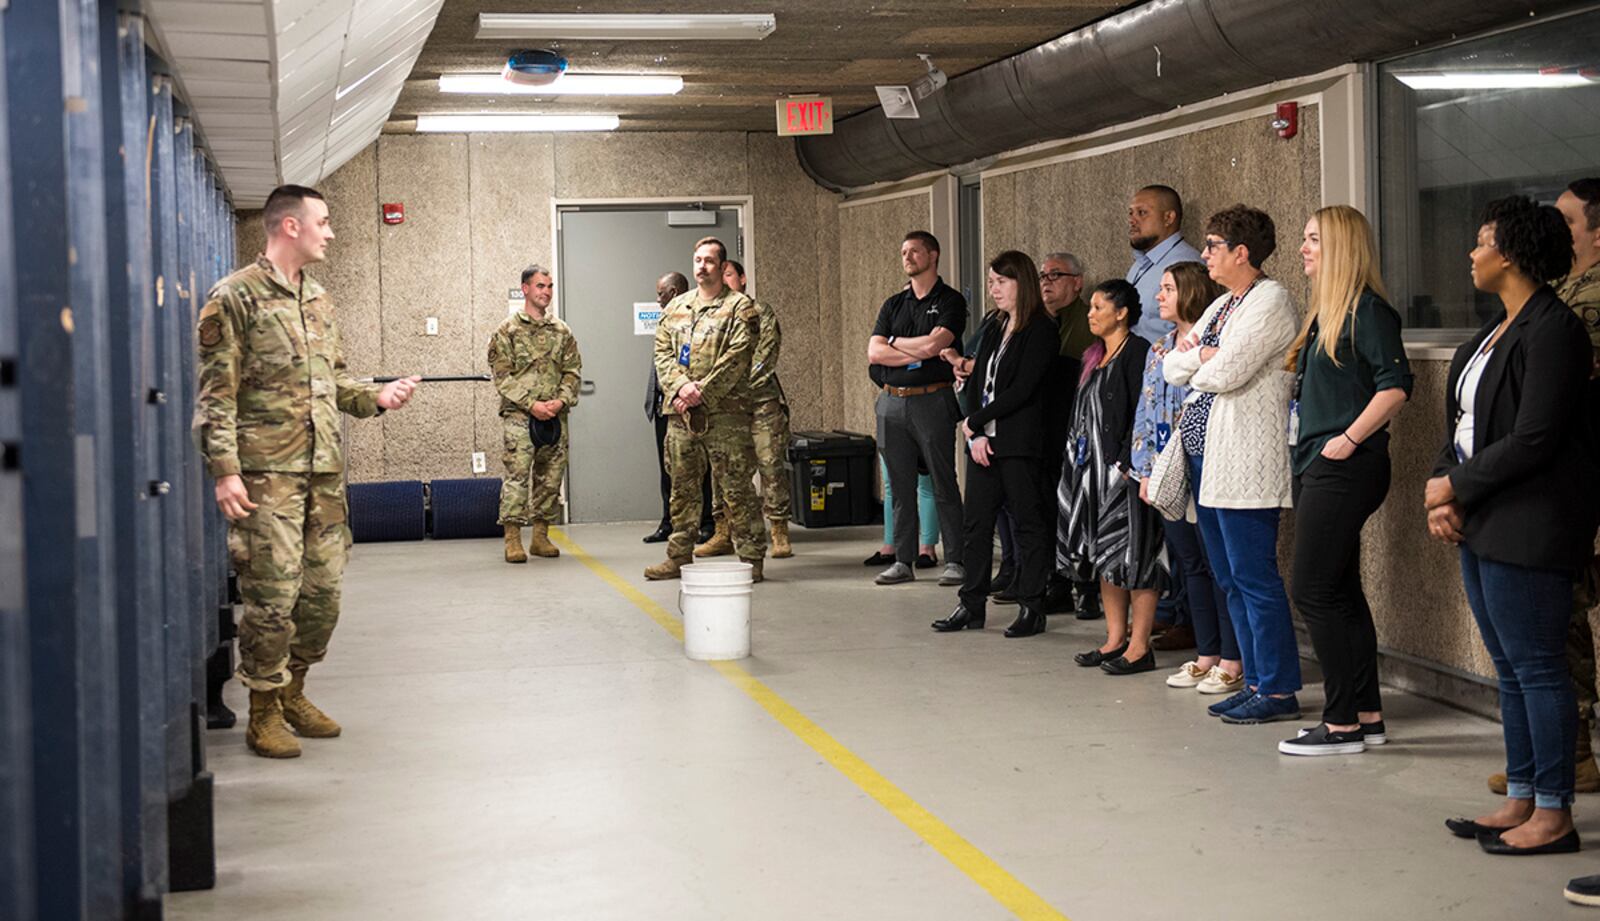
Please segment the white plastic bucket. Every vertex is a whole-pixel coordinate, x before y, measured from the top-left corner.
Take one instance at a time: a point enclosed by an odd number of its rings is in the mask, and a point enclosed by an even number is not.
[[[687,657],[696,660],[728,660],[748,657],[751,647],[751,618],[752,566],[743,562],[700,562],[682,567],[679,606],[684,620],[684,644]]]

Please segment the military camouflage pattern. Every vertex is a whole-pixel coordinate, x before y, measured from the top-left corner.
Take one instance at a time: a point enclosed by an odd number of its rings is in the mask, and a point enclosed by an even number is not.
[[[1600,368],[1600,263],[1583,273],[1571,275],[1556,287],[1556,293],[1578,316],[1588,332],[1594,352],[1596,370]]]
[[[488,348],[488,361],[494,383],[501,396],[500,414],[520,413],[526,416],[534,402],[557,399],[564,402],[563,418],[577,404],[582,361],[575,339],[568,325],[555,318],[535,318],[522,310],[503,321],[491,338]]]
[[[525,413],[508,413],[502,417],[505,475],[502,485],[498,523],[528,526],[536,522],[559,524],[561,520],[561,486],[568,459],[568,431],[564,421],[558,445],[535,447],[532,441],[528,426],[529,415]]]
[[[789,414],[785,404],[775,400],[757,404],[752,415],[752,436],[757,468],[761,478],[762,514],[770,521],[790,521],[791,515],[790,466],[787,459],[787,449],[790,439]],[[719,519],[726,517],[727,505],[719,483],[727,476],[712,459],[714,516]]]
[[[1593,633],[1588,611],[1590,606],[1579,600],[1575,604],[1567,635],[1566,656],[1569,675],[1578,703],[1580,718],[1593,724],[1597,700],[1596,667]]]
[[[339,616],[341,579],[350,544],[343,475],[247,471],[241,476],[251,499],[258,507],[245,518],[231,523],[230,548],[238,575],[244,611],[239,628],[239,680],[250,690],[269,691],[289,684],[291,668],[302,670],[323,660]]]
[[[574,337],[568,325],[555,318],[531,316],[523,310],[506,318],[490,339],[487,356],[494,383],[501,397],[504,475],[498,523],[528,526],[535,522],[560,523],[560,489],[568,458],[568,415],[578,401],[582,360]],[[535,448],[528,430],[532,403],[555,399],[563,401],[560,444]]]
[[[666,456],[672,484],[669,501],[673,530],[667,545],[667,556],[684,564],[691,562],[701,514],[701,481],[709,462],[712,466],[714,488],[719,486],[732,513],[728,522],[735,551],[741,560],[757,560],[765,557],[766,539],[752,480],[757,465],[751,435],[751,416],[743,413],[719,413],[706,415],[706,429],[702,434],[693,431],[684,415],[670,416],[666,439]]]
[[[748,395],[752,404],[759,404],[769,401],[787,402],[777,375],[781,346],[781,328],[776,312],[769,304],[757,303],[758,331],[751,364],[750,376],[748,382]]]
[[[701,384],[704,411],[711,413],[750,413],[748,378],[758,334],[758,311],[753,301],[744,295],[725,288],[715,300],[701,304],[698,289],[676,297],[663,310],[654,341],[654,359],[662,392],[664,415],[677,415],[671,401],[684,385],[694,380]],[[679,364],[686,345],[686,364]]]
[[[315,280],[304,274],[298,287],[290,283],[264,256],[215,284],[197,321],[198,383],[193,426],[210,476],[217,477],[244,472],[342,473],[341,412],[365,418],[378,414],[379,385],[359,383],[346,369],[330,299]]]

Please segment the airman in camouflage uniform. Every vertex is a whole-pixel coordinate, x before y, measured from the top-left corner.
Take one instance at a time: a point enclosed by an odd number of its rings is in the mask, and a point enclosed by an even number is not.
[[[501,399],[505,475],[501,494],[499,521],[505,532],[505,560],[516,564],[528,558],[521,544],[521,527],[532,527],[529,550],[539,557],[558,557],[559,549],[548,540],[548,526],[559,521],[561,485],[568,459],[568,415],[577,402],[582,359],[570,328],[560,320],[544,316],[554,290],[551,274],[541,266],[531,266],[522,273],[524,309],[508,317],[492,336],[487,351],[492,377]],[[559,443],[535,447],[529,430],[530,419],[560,419]]]
[[[250,719],[246,739],[252,750],[267,757],[294,757],[301,751],[288,726],[307,737],[336,737],[341,728],[303,696],[306,672],[324,658],[339,615],[340,583],[350,541],[346,518],[340,413],[366,418],[405,404],[418,379],[408,378],[383,387],[359,382],[346,370],[331,301],[317,281],[301,273],[302,265],[321,260],[333,236],[322,197],[310,189],[288,185],[272,193],[263,212],[268,231],[267,254],[216,283],[198,318],[198,380],[194,427],[208,473],[215,479],[217,503],[229,520],[243,610],[239,631],[239,680],[250,690]]]
[[[669,423],[666,448],[672,483],[669,505],[674,529],[667,546],[668,560],[644,570],[648,580],[677,578],[681,566],[691,562],[701,503],[700,484],[708,463],[713,464],[713,484],[720,487],[732,512],[729,524],[733,546],[741,559],[752,564],[754,580],[761,581],[765,542],[752,482],[756,466],[748,381],[758,330],[757,308],[749,298],[727,288],[722,282],[723,243],[709,237],[696,244],[693,263],[698,288],[673,299],[664,310],[655,335],[654,356]]]
[[[1558,199],[1557,208],[1562,211],[1574,239],[1575,266],[1566,279],[1554,285],[1556,294],[1575,312],[1589,334],[1595,362],[1590,378],[1600,376],[1600,178],[1575,181]],[[1591,731],[1597,700],[1597,673],[1591,612],[1600,597],[1594,564],[1575,581],[1573,615],[1569,623],[1566,652],[1569,675],[1579,706],[1575,780],[1576,792],[1600,792],[1600,769],[1592,751]],[[1494,774],[1489,779],[1490,789],[1503,795],[1506,788],[1505,774]]]
[[[787,449],[790,441],[789,408],[777,372],[781,348],[781,328],[776,312],[770,305],[757,302],[759,329],[747,390],[752,409],[752,435],[761,479],[763,512],[767,520],[773,559],[793,556],[787,526],[791,516],[791,489]],[[696,557],[710,557],[732,552],[732,545],[727,526],[728,516],[725,499],[715,484],[719,477],[713,476],[716,526],[712,538],[694,550]],[[733,259],[724,262],[724,283],[736,292],[744,293],[746,276],[742,265]]]

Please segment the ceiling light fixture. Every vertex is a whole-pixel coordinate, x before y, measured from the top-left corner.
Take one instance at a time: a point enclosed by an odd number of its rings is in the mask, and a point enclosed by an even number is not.
[[[761,40],[777,28],[773,14],[567,14],[479,13],[477,38],[481,40],[527,39],[604,40],[700,39],[705,40]]]
[[[619,127],[620,121],[617,115],[504,114],[468,114],[440,115],[418,114],[416,131],[420,133],[542,132],[612,131]]]
[[[1545,72],[1528,70],[1524,71],[1480,71],[1405,73],[1396,73],[1395,77],[1406,86],[1418,90],[1522,89],[1561,88],[1594,85],[1600,80],[1580,72]]]
[[[566,73],[551,83],[537,86],[512,83],[499,74],[444,74],[439,79],[440,93],[495,95],[605,95],[628,96],[673,95],[683,88],[683,77],[671,75],[582,74]]]

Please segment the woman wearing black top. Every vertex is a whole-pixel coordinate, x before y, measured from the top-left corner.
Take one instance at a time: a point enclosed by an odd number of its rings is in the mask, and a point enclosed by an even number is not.
[[[1150,671],[1157,666],[1150,642],[1158,596],[1169,575],[1159,512],[1139,498],[1140,484],[1131,460],[1133,429],[1150,343],[1130,330],[1142,314],[1137,288],[1122,279],[1111,279],[1095,287],[1087,320],[1098,341],[1085,352],[1060,485],[1059,540],[1067,567],[1087,578],[1098,578],[1108,637],[1100,647],[1074,656],[1080,667],[1098,666],[1111,675],[1125,675]]]
[[[1059,332],[1044,313],[1036,268],[1027,254],[1006,250],[989,263],[988,289],[1001,317],[986,325],[966,383],[970,412],[960,427],[973,463],[968,467],[964,509],[963,558],[967,565],[958,605],[949,616],[931,624],[940,633],[983,628],[991,582],[995,517],[1003,504],[1011,511],[1016,532],[1018,564],[1014,587],[1022,608],[1005,636],[1024,637],[1044,632],[1045,624],[1041,603],[1050,566],[1051,541],[1038,499],[1045,488],[1041,474],[1044,427],[1042,386],[1058,352]],[[940,354],[953,365],[963,361],[952,348]]]
[[[1473,820],[1453,819],[1446,824],[1459,837],[1476,837],[1483,850],[1496,854],[1567,853],[1581,846],[1570,815],[1574,791],[1574,751],[1578,714],[1564,656],[1575,574],[1589,561],[1595,532],[1595,471],[1588,436],[1587,386],[1593,356],[1583,324],[1546,283],[1565,275],[1573,259],[1572,237],[1557,209],[1513,196],[1489,204],[1470,259],[1474,286],[1497,295],[1504,309],[1457,351],[1449,371],[1446,406],[1447,439],[1425,492],[1429,531],[1436,538],[1459,546],[1466,595],[1498,674],[1507,763],[1507,798],[1500,807]]]

